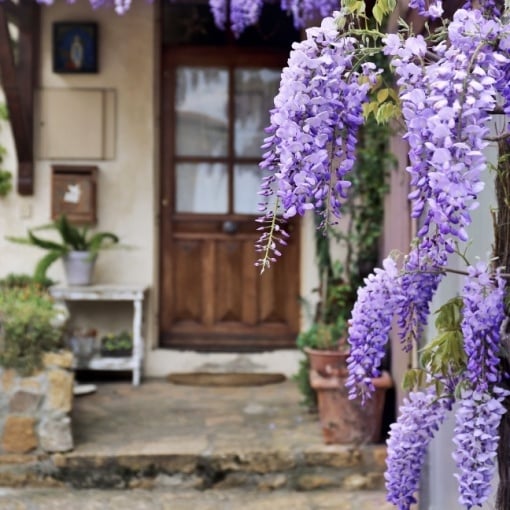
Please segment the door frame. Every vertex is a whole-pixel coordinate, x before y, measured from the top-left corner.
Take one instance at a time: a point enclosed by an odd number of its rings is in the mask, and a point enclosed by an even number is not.
[[[293,330],[282,335],[282,328],[275,327],[274,332],[266,335],[267,341],[258,341],[256,345],[245,346],[241,342],[223,343],[218,347],[202,345],[199,335],[196,342],[190,341],[165,341],[163,337],[163,300],[167,307],[173,308],[173,295],[163,296],[164,290],[172,287],[175,258],[165,239],[170,239],[176,234],[173,229],[174,217],[174,172],[175,138],[174,134],[175,116],[174,106],[175,90],[175,76],[173,72],[179,65],[203,67],[210,65],[212,67],[268,67],[283,68],[286,61],[281,51],[272,51],[267,48],[255,49],[243,48],[242,54],[228,46],[220,49],[212,47],[194,47],[163,49],[162,53],[161,106],[161,142],[159,214],[159,289],[158,340],[159,347],[211,352],[254,352],[290,348],[295,348],[295,339],[299,329],[300,309],[299,303],[293,310],[292,303],[282,303],[282,307],[289,307]],[[294,231],[292,243],[296,243],[297,268],[300,268],[300,259],[299,220],[294,220],[290,228]],[[199,219],[201,215],[193,214],[179,213],[179,220],[193,219]],[[296,280],[296,289],[299,294],[299,272],[293,276]],[[207,220],[215,220],[215,214],[206,214]],[[257,337],[256,327],[252,337]],[[239,214],[239,219],[247,217]]]

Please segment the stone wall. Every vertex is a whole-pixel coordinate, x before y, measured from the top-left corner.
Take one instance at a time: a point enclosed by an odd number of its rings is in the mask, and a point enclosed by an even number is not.
[[[70,413],[72,408],[74,375],[71,369],[73,360],[72,354],[67,351],[57,353],[45,353],[43,360],[44,368],[29,377],[22,377],[14,370],[0,367],[0,455],[7,454],[41,453],[48,452],[64,452],[73,449],[73,442]]]

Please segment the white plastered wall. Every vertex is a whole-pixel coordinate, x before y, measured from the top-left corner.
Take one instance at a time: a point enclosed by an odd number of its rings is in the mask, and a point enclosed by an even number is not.
[[[227,370],[278,371],[290,376],[296,372],[300,353],[293,349],[253,354],[223,353],[219,355],[157,349],[158,235],[158,216],[159,163],[157,157],[159,147],[158,110],[159,57],[157,8],[151,2],[134,2],[129,12],[119,18],[111,8],[92,10],[88,1],[80,0],[71,5],[62,0],[57,0],[54,5],[41,7],[41,59],[39,89],[43,92],[49,89],[115,91],[114,158],[101,160],[87,159],[37,159],[35,167],[35,191],[33,196],[21,197],[15,192],[0,200],[0,277],[10,273],[31,273],[43,252],[34,247],[22,246],[5,241],[4,235],[22,236],[30,228],[49,222],[51,202],[51,164],[97,165],[99,169],[98,198],[98,229],[116,232],[128,248],[103,252],[98,260],[95,275],[96,282],[145,284],[150,287],[149,298],[144,309],[146,351],[144,365],[144,375],[158,377],[173,372],[199,370]],[[57,21],[96,21],[99,28],[99,72],[95,74],[55,74],[52,69],[51,35],[52,24]],[[77,326],[98,325],[100,330],[116,330],[130,326],[130,309],[125,305],[112,303],[96,305],[82,303],[70,306]],[[303,221],[301,295],[306,296],[316,285],[313,252],[313,230],[310,220]],[[9,126],[3,122],[0,126],[0,141],[9,148],[4,167],[16,173],[15,153]],[[51,267],[48,276],[60,282],[65,282],[60,260]],[[40,136],[37,124],[35,129],[36,149]]]
[[[144,284],[151,287],[145,311],[146,335],[149,346],[155,337],[155,298],[154,285],[156,269],[157,236],[155,195],[157,187],[157,98],[154,92],[157,84],[156,25],[154,4],[147,2],[135,2],[129,12],[120,18],[111,8],[93,10],[87,0],[80,0],[71,5],[62,0],[58,0],[53,6],[41,6],[40,69],[38,84],[38,94],[50,89],[71,91],[96,90],[113,91],[115,96],[113,136],[114,153],[110,159],[37,159],[41,151],[37,151],[34,171],[35,187],[33,196],[21,197],[14,191],[0,201],[0,277],[10,273],[31,273],[43,252],[37,248],[10,243],[3,239],[5,235],[24,236],[27,229],[50,222],[51,194],[51,165],[95,165],[99,168],[97,209],[98,215],[97,229],[118,233],[125,249],[103,251],[98,259],[95,274],[95,282]],[[92,21],[99,25],[99,72],[94,74],[55,74],[52,69],[52,24],[58,21]],[[108,321],[105,328],[115,329],[125,323],[130,324],[130,310],[103,304],[99,314]],[[9,149],[4,168],[16,173],[15,151],[8,123],[2,123],[0,134],[2,143]],[[61,264],[58,260],[49,270],[48,276],[57,281],[65,282]],[[35,128],[36,148],[41,137],[41,127],[36,121]],[[75,123],[80,123],[80,115],[68,110]],[[87,306],[86,313],[77,319],[87,323]],[[91,310],[95,321],[98,310]],[[57,134],[65,139],[66,131]],[[39,113],[36,105],[36,120]]]

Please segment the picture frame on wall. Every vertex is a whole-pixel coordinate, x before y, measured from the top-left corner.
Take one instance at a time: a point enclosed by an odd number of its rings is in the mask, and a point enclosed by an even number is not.
[[[66,22],[55,22],[53,25],[53,71],[57,73],[98,73],[98,27],[96,22]]]

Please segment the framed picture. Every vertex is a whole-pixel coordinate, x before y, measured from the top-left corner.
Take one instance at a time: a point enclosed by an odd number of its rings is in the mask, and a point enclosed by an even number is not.
[[[97,23],[91,22],[55,22],[53,25],[53,71],[57,73],[98,73],[98,30]]]

